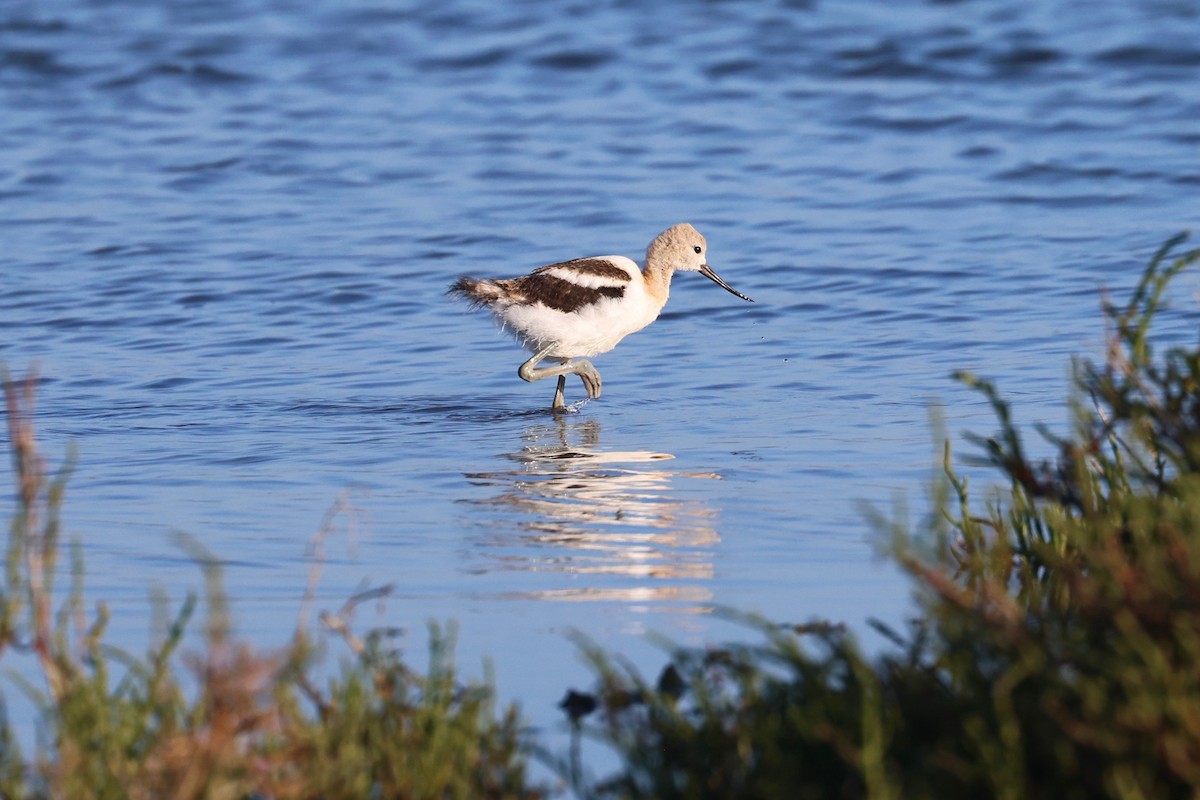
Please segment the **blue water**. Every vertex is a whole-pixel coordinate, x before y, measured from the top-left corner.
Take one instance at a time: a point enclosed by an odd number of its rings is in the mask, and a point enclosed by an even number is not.
[[[907,583],[876,556],[860,503],[904,501],[916,521],[935,459],[928,407],[940,400],[951,432],[993,429],[986,405],[947,378],[958,367],[996,378],[1017,403],[1018,418],[1065,428],[1070,355],[1101,352],[1100,292],[1126,293],[1156,246],[1200,217],[1200,12],[1192,1],[790,2],[206,2],[7,0],[0,12],[0,361],[18,373],[37,362],[43,379],[38,416],[43,446],[53,462],[78,449],[64,517],[83,544],[90,597],[111,603],[113,641],[140,650],[151,626],[147,590],[158,583],[176,600],[202,580],[174,536],[186,531],[222,558],[240,634],[267,647],[284,642],[305,588],[307,542],[338,503],[318,598],[330,610],[362,584],[395,584],[392,598],[358,609],[356,622],[406,627],[405,647],[420,655],[426,619],[459,621],[461,664],[470,675],[491,658],[503,697],[520,701],[537,725],[553,727],[562,691],[590,680],[565,633],[578,629],[652,672],[660,661],[646,631],[694,644],[731,635],[712,609],[728,605],[785,619],[900,620],[910,609]],[[525,354],[488,321],[443,296],[457,275],[514,276],[540,264],[591,254],[639,255],[658,231],[686,220],[708,236],[710,264],[756,303],[747,305],[693,274],[678,275],[664,315],[597,361],[605,395],[558,419],[546,413],[554,383],[523,384],[514,373]],[[1196,276],[1178,281],[1169,329],[1194,335]]]

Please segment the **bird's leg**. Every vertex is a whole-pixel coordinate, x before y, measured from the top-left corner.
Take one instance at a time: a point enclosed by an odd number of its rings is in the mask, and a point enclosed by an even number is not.
[[[552,410],[561,410],[565,408],[564,397],[564,393],[566,381],[566,374],[558,376],[556,391],[552,405]]]
[[[566,374],[575,374],[580,377],[590,398],[594,399],[599,397],[601,390],[601,379],[599,373],[590,362],[585,359],[574,361],[558,359],[559,363],[554,366],[538,367],[537,364],[548,357],[554,347],[550,346],[539,351],[520,366],[517,373],[524,381],[531,382],[550,377],[560,377],[553,408],[558,409],[563,408],[563,392]]]

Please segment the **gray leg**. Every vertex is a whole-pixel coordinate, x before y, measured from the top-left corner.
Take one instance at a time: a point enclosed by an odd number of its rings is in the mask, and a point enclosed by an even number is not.
[[[560,360],[556,366],[538,367],[538,363],[547,358],[553,347],[548,347],[538,352],[520,366],[518,374],[523,380],[531,382],[550,377],[560,377],[558,388],[555,395],[554,408],[559,409],[563,408],[563,391],[566,375],[575,374],[580,377],[590,398],[594,399],[600,396],[601,388],[601,379],[599,374],[591,363],[585,359],[570,361]]]
[[[564,393],[566,381],[566,374],[558,376],[557,386],[552,405],[552,409],[559,410],[565,408],[564,397]]]

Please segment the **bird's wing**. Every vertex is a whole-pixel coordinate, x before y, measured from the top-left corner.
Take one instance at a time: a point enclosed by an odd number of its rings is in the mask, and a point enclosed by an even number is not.
[[[544,266],[523,277],[514,280],[512,285],[531,303],[538,303],[565,313],[571,313],[607,299],[621,299],[634,278],[628,267],[636,268],[632,261],[622,258],[603,257],[578,259]]]

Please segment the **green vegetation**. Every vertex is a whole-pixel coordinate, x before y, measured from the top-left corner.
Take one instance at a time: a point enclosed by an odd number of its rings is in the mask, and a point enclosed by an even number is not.
[[[1200,258],[1200,250],[1172,256],[1184,238],[1178,236],[1157,253],[1127,306],[1105,308],[1112,330],[1104,364],[1077,363],[1077,424],[1070,439],[1051,439],[1059,455],[1054,463],[1033,463],[1006,404],[991,384],[968,374],[958,376],[990,399],[1001,427],[994,437],[979,440],[983,461],[1003,473],[1008,484],[978,511],[946,448],[945,477],[935,493],[935,514],[917,534],[892,523],[892,554],[918,585],[921,617],[904,633],[883,629],[895,647],[870,662],[845,632],[826,626],[790,628],[754,620],[764,642],[708,650],[679,650],[654,685],[592,648],[588,651],[601,677],[598,721],[589,732],[619,749],[624,765],[618,775],[598,785],[574,775],[584,794],[600,797],[877,798],[1194,798],[1200,784],[1200,350],[1175,348],[1156,361],[1148,332],[1170,278]]]
[[[1127,305],[1105,307],[1111,334],[1103,363],[1077,362],[1076,429],[1064,439],[1042,431],[1058,455],[1051,461],[1035,461],[995,386],[970,374],[958,377],[990,400],[1000,424],[994,437],[977,439],[980,462],[999,471],[1006,483],[980,504],[946,450],[944,475],[934,487],[934,513],[916,530],[880,519],[891,535],[891,555],[911,575],[918,590],[921,617],[901,632],[878,626],[893,644],[869,658],[840,626],[792,626],[743,617],[756,642],[703,649],[676,649],[657,680],[649,681],[594,646],[580,642],[600,679],[596,695],[571,693],[562,704],[576,734],[570,753],[550,757],[575,795],[587,798],[1174,798],[1200,794],[1200,349],[1193,345],[1155,353],[1149,331],[1170,279],[1200,257],[1177,236],[1157,253]],[[7,382],[8,418],[18,487],[0,602],[0,660],[19,648],[32,653],[44,679],[36,691],[50,744],[29,761],[17,752],[8,722],[0,719],[0,797],[522,797],[548,793],[527,778],[528,760],[539,746],[526,740],[514,709],[496,709],[487,686],[461,687],[455,676],[448,638],[433,630],[434,655],[426,675],[415,674],[389,649],[386,631],[355,637],[346,611],[324,619],[346,642],[349,655],[339,677],[314,685],[312,635],[303,623],[280,652],[262,653],[232,639],[216,564],[194,544],[188,545],[208,577],[205,652],[186,658],[175,653],[197,603],[191,598],[161,626],[166,633],[144,660],[104,645],[105,611],[86,621],[77,552],[74,585],[60,602],[54,591],[65,471],[47,480],[30,425],[33,382]],[[580,752],[585,735],[614,748],[620,759],[615,776],[592,777]],[[199,687],[191,700],[181,686],[179,661],[191,670]]]
[[[68,469],[47,480],[31,421],[35,381],[4,381],[16,483],[16,512],[10,529],[4,582],[0,587],[0,659],[17,649],[31,651],[44,679],[44,690],[27,681],[53,743],[30,762],[22,758],[7,720],[0,720],[0,797],[7,798],[527,798],[544,796],[544,790],[527,780],[522,729],[514,707],[496,713],[488,686],[461,686],[456,678],[449,638],[433,628],[430,665],[425,675],[412,672],[389,646],[389,631],[375,631],[360,640],[349,628],[349,611],[373,592],[352,599],[338,614],[323,616],[324,625],[343,636],[350,655],[339,675],[318,686],[310,676],[314,658],[312,636],[305,624],[314,589],[311,584],[294,638],[277,651],[263,652],[233,639],[218,565],[196,542],[182,542],[206,574],[208,611],[203,652],[176,654],[198,602],[190,596],[171,618],[163,600],[158,609],[164,635],[143,660],[103,643],[107,613],[103,605],[89,621],[83,604],[82,564],[76,547],[73,585],[57,610],[54,584],[60,548],[59,516]],[[197,691],[185,693],[178,661],[190,672]]]

